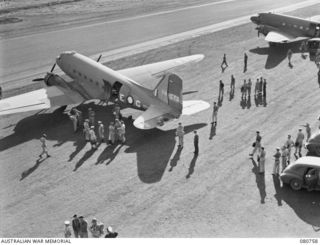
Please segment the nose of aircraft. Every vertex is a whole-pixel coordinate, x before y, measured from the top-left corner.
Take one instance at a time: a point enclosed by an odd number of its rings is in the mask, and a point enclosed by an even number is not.
[[[250,19],[253,23],[258,24],[259,24],[259,16],[252,16]]]

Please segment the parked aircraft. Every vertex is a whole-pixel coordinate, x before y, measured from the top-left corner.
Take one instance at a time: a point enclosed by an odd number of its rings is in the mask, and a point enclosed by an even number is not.
[[[273,43],[287,43],[311,39],[320,37],[320,22],[315,21],[319,16],[316,18],[311,18],[310,20],[286,15],[270,13],[261,13],[256,16],[252,16],[251,19],[252,22],[257,25],[258,37],[261,32],[265,36],[265,40],[272,44]]]
[[[134,122],[135,126],[140,129],[149,129],[163,125],[167,121],[178,118],[182,115],[190,115],[209,108],[211,106],[206,102],[200,100],[182,101],[182,88],[183,82],[181,78],[170,72],[174,69],[178,67],[200,61],[204,58],[204,55],[194,55],[136,67],[115,71],[90,58],[73,51],[62,52],[56,59],[56,62],[44,78],[38,78],[33,81],[44,81],[47,87],[38,90],[1,100],[0,103],[0,115],[36,110],[46,109],[51,107],[64,106],[71,104],[78,104],[88,100],[96,99],[113,101],[117,99],[122,103],[123,107],[128,107],[144,111]],[[141,85],[137,81],[149,81],[155,77],[159,79],[158,84],[153,91]],[[60,76],[52,72],[57,64],[66,75]]]

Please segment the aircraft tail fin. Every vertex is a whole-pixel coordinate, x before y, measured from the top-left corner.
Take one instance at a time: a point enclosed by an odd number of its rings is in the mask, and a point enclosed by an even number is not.
[[[159,99],[173,108],[180,114],[182,113],[183,106],[182,89],[183,82],[181,78],[175,74],[169,73],[163,76],[158,84],[154,90],[154,95],[159,98]]]

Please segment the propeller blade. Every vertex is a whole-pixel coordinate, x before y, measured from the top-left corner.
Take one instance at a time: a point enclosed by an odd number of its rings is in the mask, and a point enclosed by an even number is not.
[[[52,67],[50,72],[52,73],[56,65],[56,63],[54,63],[53,67]]]
[[[35,79],[31,80],[34,82],[44,81],[44,78],[37,78]]]
[[[102,55],[101,53],[97,60],[97,62],[99,62],[102,56]]]

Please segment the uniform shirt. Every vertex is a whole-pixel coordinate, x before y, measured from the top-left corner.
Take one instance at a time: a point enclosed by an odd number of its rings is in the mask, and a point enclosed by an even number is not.
[[[181,125],[180,124],[177,128],[176,133],[177,136],[183,136],[184,134],[184,127]]]
[[[282,151],[281,157],[283,158],[287,158],[288,154],[288,150],[286,149]]]
[[[259,135],[257,135],[256,138],[256,142],[261,142],[262,137]]]
[[[100,237],[101,234],[100,227],[96,224],[94,224],[90,226],[90,231],[92,234],[92,236],[98,238],[96,237]]]
[[[82,222],[80,219],[80,232],[83,232],[87,233],[87,221],[86,220],[82,220]]]
[[[296,142],[302,143],[304,139],[304,134],[302,132],[298,132],[297,139],[296,137]]]
[[[98,129],[99,133],[99,136],[104,136],[104,125],[102,124],[100,124]]]
[[[292,139],[288,139],[286,142],[287,147],[290,149],[294,144],[293,140]]]
[[[109,128],[109,134],[114,134],[115,132],[115,127],[112,125],[110,125]]]
[[[90,140],[92,141],[96,141],[96,135],[93,129],[90,129],[90,133],[89,131],[90,135]]]
[[[249,89],[250,87],[251,89],[252,84],[251,80],[250,79],[247,85]]]
[[[42,148],[46,148],[46,138],[45,137],[41,137],[40,140]]]
[[[311,134],[311,130],[310,126],[306,126],[306,131],[308,135]]]
[[[218,105],[214,105],[213,108],[213,112],[216,113],[217,113],[219,108]]]
[[[72,220],[72,226],[74,231],[79,231],[80,229],[80,222],[78,218],[76,218]]]
[[[71,233],[71,229],[69,225],[67,226],[65,226],[64,234],[65,238],[70,238],[72,234]]]
[[[260,160],[261,158],[264,159],[266,154],[266,153],[263,149],[260,154]]]
[[[280,159],[281,155],[281,154],[278,150],[274,156],[276,161]]]

